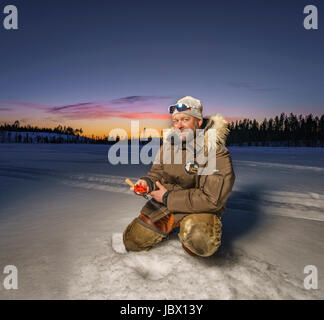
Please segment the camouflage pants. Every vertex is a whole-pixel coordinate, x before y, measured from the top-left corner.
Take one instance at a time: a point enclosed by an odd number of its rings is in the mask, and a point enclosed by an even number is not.
[[[220,219],[217,215],[208,213],[198,213],[196,214],[190,214],[184,217],[180,222],[180,231],[178,235],[184,247],[188,249],[196,255],[205,257],[213,255],[221,244],[221,240],[222,224]],[[148,250],[166,238],[167,238],[168,234],[157,229],[146,223],[140,219],[135,218],[127,227],[123,234],[123,238],[125,246],[128,251],[139,251]]]

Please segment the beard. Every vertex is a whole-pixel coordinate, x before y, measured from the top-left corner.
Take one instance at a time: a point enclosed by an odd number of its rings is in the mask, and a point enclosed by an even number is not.
[[[178,133],[179,138],[183,141],[189,142],[190,141],[194,138],[194,131],[191,129],[187,129],[183,130],[184,131]]]
[[[191,129],[188,128],[183,130],[183,131],[178,130],[176,131],[179,138],[183,141],[189,142],[195,138],[196,134],[196,129],[198,129],[199,128],[198,123],[195,123],[194,127]]]

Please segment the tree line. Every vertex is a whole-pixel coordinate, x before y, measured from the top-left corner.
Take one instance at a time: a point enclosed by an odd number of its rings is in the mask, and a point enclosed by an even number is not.
[[[281,115],[258,122],[256,119],[245,119],[229,123],[230,131],[227,140],[227,145],[232,146],[297,146],[324,147],[324,114],[320,117],[311,114],[304,116],[291,113],[288,115],[281,113]],[[29,125],[21,126],[18,120],[11,124],[4,124],[0,125],[0,142],[33,143],[80,143],[103,144],[114,144],[121,139],[117,137],[116,141],[109,141],[107,136],[100,137],[92,135],[91,137],[80,137],[83,132],[82,128],[78,129],[59,125],[54,128],[41,128]],[[31,137],[27,132],[40,133],[53,133],[49,137],[40,135]],[[140,144],[147,144],[151,139],[147,141],[141,141]],[[67,135],[65,137],[54,135]],[[20,132],[25,134],[18,134]]]
[[[0,143],[52,143],[56,144],[65,143],[98,144],[114,144],[114,141],[109,141],[107,136],[102,137],[91,135],[91,137],[81,136],[83,133],[83,128],[75,129],[69,126],[65,126],[59,125],[54,128],[48,128],[46,127],[40,128],[37,126],[33,126],[29,125],[22,126],[18,120],[17,120],[12,123],[5,123],[0,125]]]
[[[73,129],[72,127],[59,125],[57,127],[53,128],[40,128],[36,126],[27,125],[23,126],[22,127],[20,123],[17,119],[13,124],[3,123],[5,124],[0,125],[0,131],[5,131],[26,132],[39,132],[54,133],[58,134],[75,135],[81,135],[83,132],[82,128],[78,129]]]
[[[310,114],[305,116],[301,115],[296,115],[292,113],[288,115],[281,113],[281,115],[269,119],[265,118],[261,123],[255,120],[246,119],[230,123],[229,127],[230,131],[227,141],[227,144],[231,146],[241,146],[245,145],[250,146],[295,146],[324,147],[324,114],[320,117]]]

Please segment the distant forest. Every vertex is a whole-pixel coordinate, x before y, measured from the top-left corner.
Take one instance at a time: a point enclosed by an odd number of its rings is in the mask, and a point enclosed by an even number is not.
[[[73,129],[72,127],[59,125],[54,128],[40,128],[36,126],[26,125],[24,126],[20,125],[20,122],[16,120],[12,125],[7,123],[0,125],[0,142],[5,143],[61,143],[98,143],[95,138],[91,138],[80,136],[83,132],[82,128],[78,129]],[[100,139],[97,137],[99,142]]]
[[[310,114],[305,116],[301,115],[298,116],[291,113],[287,115],[283,112],[281,115],[269,119],[265,118],[261,123],[256,120],[245,119],[229,123],[230,132],[227,139],[227,146],[296,146],[319,147],[324,147],[324,114],[320,117]],[[80,143],[103,144],[114,144],[116,141],[108,141],[107,136],[101,137],[96,136],[88,137],[80,136],[83,132],[82,128],[78,129],[59,125],[54,128],[40,128],[28,125],[24,126],[20,125],[19,121],[16,121],[12,124],[4,124],[0,125],[0,142],[31,143]],[[146,144],[150,140],[141,143]]]
[[[227,145],[248,146],[295,146],[324,147],[324,114],[320,118],[311,114],[304,116],[300,115],[298,116],[291,113],[287,115],[283,113],[279,116],[274,117],[276,118],[265,119],[260,123],[255,120],[246,119],[230,123],[230,133],[227,140]]]
[[[83,132],[82,128],[78,129],[72,129],[74,128],[67,126],[69,127],[59,125],[56,127],[52,129],[53,128],[40,128],[36,126],[27,125],[22,127],[20,123],[17,119],[13,124],[7,124],[7,123],[0,125],[0,131],[5,131],[26,132],[35,132],[54,133],[59,134],[74,135],[78,135],[83,133]]]

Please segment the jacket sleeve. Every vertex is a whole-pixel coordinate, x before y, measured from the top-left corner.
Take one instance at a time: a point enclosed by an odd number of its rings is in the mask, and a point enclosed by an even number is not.
[[[162,147],[160,147],[160,149],[155,158],[151,168],[147,174],[147,175],[140,177],[140,179],[142,179],[146,181],[148,185],[149,189],[149,192],[156,190],[156,181],[160,181],[161,182],[163,175],[163,164],[161,159],[162,159]]]
[[[197,188],[169,191],[167,199],[167,208],[172,212],[192,213],[207,212],[214,212],[218,211],[224,207],[227,199],[231,192],[234,184],[235,176],[233,171],[225,175],[216,173],[199,177],[199,183]]]
[[[175,183],[170,183],[164,182],[162,179],[162,185],[169,191],[183,190],[184,188],[179,185]]]
[[[163,146],[161,146],[159,152],[156,156],[151,168],[147,174],[147,175],[140,177],[140,179],[142,179],[146,181],[148,185],[149,189],[149,192],[153,191],[157,189],[156,185],[156,181],[160,181],[161,184],[169,191],[178,190],[182,190],[183,188],[179,185],[175,183],[171,183],[166,181],[164,177],[165,173],[164,172],[164,167],[162,162],[163,156]]]

